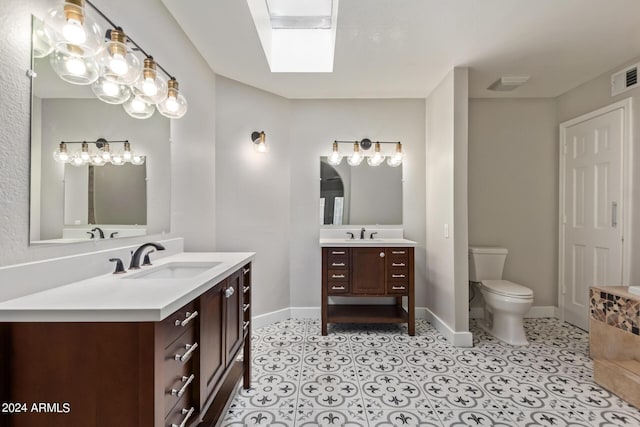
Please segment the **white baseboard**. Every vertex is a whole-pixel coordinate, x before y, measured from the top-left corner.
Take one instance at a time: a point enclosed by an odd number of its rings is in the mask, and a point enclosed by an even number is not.
[[[554,306],[534,306],[523,316],[526,318],[559,318],[559,311],[558,307]],[[469,314],[469,319],[484,319],[484,311],[483,307],[472,307]]]
[[[256,316],[252,316],[252,328],[258,328],[270,325],[277,322],[285,320],[291,318],[290,311],[292,310],[289,308],[282,309],[260,315]]]
[[[441,319],[426,307],[416,307],[416,318],[425,319],[431,323],[451,344],[457,347],[473,347],[473,337],[471,332],[467,331],[458,332],[451,329],[449,325]]]
[[[290,307],[290,317],[297,319],[321,319],[321,307]]]

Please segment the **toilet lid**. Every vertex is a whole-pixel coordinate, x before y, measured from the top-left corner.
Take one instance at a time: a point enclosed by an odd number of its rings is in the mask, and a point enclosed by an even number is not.
[[[481,283],[484,288],[489,292],[514,298],[529,298],[533,297],[533,291],[526,287],[509,281],[503,280],[483,280]]]

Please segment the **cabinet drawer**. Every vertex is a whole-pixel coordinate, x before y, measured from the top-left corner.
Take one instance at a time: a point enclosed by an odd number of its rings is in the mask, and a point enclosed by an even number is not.
[[[164,401],[165,416],[167,416],[169,412],[184,395],[193,396],[193,392],[197,386],[197,378],[194,369],[195,364],[190,360],[182,366],[178,372],[171,372],[167,369],[164,373],[165,378]]]
[[[408,280],[404,281],[388,281],[386,285],[387,291],[388,294],[397,295],[408,295],[409,289],[409,285]]]
[[[349,252],[348,248],[328,248],[327,253],[327,269],[347,269],[349,266]]]
[[[409,280],[409,278],[408,269],[396,268],[389,268],[391,269],[387,269],[387,281],[401,281],[405,282]]]
[[[333,270],[329,269],[328,272],[328,281],[332,282],[333,281],[348,281],[349,279],[349,274],[348,270],[343,269],[341,270]]]
[[[408,258],[408,252],[409,252],[407,248],[387,248],[387,256],[391,258],[401,258],[403,257],[406,261]]]
[[[160,323],[160,332],[163,339],[164,348],[167,348],[177,337],[194,324],[199,315],[195,307],[195,302],[191,302],[178,310],[172,314]]]
[[[190,327],[171,344],[165,350],[163,367],[163,371],[166,385],[170,378],[181,376],[185,371],[185,366],[189,365],[191,360],[195,367],[196,360],[195,356],[199,353],[199,345],[196,340],[194,327]]]
[[[165,418],[165,427],[182,426],[187,426],[194,425],[194,421],[197,417],[197,409],[191,397],[189,396],[183,395],[181,399]]]
[[[329,295],[333,295],[349,293],[349,282],[329,281],[327,285],[328,287],[327,291]]]

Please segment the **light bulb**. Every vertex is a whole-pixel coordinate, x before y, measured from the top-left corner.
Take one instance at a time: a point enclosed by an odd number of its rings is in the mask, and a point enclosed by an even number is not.
[[[116,74],[121,76],[126,74],[129,70],[129,66],[126,61],[123,55],[119,53],[115,53],[111,58],[109,64],[109,68]]]
[[[84,151],[80,153],[80,157],[83,161],[84,162],[88,162],[90,159],[90,154],[88,152],[84,152]]]
[[[144,111],[145,107],[145,103],[137,97],[132,100],[131,105],[132,109],[137,112],[141,112]]]
[[[179,109],[179,105],[175,96],[169,96],[167,100],[165,101],[165,105],[168,111],[175,112]]]
[[[74,166],[77,167],[83,166],[86,162],[83,160],[81,155],[79,154],[75,154],[71,159],[69,163]]]
[[[339,153],[338,143],[334,141],[332,149],[332,152],[327,158],[328,163],[332,165],[337,165],[341,163],[342,157]]]
[[[363,158],[359,150],[359,146],[357,142],[355,143],[354,144],[354,152],[347,159],[348,164],[351,166],[357,166],[362,162]]]
[[[402,163],[403,158],[402,149],[401,143],[397,143],[396,150],[396,152],[388,158],[387,163],[390,167],[397,167],[401,165]]]
[[[104,80],[102,84],[102,89],[105,94],[113,97],[117,96],[120,92],[119,86],[117,84],[107,80]]]
[[[65,39],[69,42],[73,44],[80,45],[86,42],[86,33],[84,29],[83,24],[79,21],[75,19],[68,19],[66,24],[63,27],[62,32]]]
[[[145,159],[145,157],[140,155],[134,154],[132,157],[131,162],[132,164],[137,165],[141,165],[144,163]]]
[[[376,141],[374,154],[367,159],[367,163],[371,166],[375,167],[381,165],[384,160],[385,156],[381,154],[380,149],[380,143]]]
[[[265,153],[267,150],[267,149],[266,145],[264,141],[262,141],[257,144],[257,151],[261,153]]]
[[[66,144],[64,143],[60,143],[58,148],[53,154],[54,159],[56,162],[65,163],[69,162],[70,158],[69,153],[68,155]]]
[[[119,153],[114,153],[111,157],[111,163],[114,165],[123,165],[125,162],[123,155]]]
[[[142,86],[143,92],[146,96],[154,96],[158,93],[158,89],[153,78],[145,78]]]
[[[132,160],[133,154],[130,149],[130,143],[126,142],[125,141],[124,147],[124,151],[122,156],[124,161],[129,162]]]
[[[84,75],[87,71],[87,67],[82,59],[77,57],[69,57],[65,64],[67,71],[72,74],[78,76]]]
[[[91,164],[95,166],[101,166],[105,164],[105,160],[99,155],[96,155],[91,158]]]

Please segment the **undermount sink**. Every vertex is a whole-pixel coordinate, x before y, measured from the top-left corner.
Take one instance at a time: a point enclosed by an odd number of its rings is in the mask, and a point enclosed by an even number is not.
[[[134,279],[181,279],[194,277],[222,263],[220,262],[174,262],[158,266],[145,271],[138,272],[130,276],[126,276],[123,278]]]
[[[348,238],[350,239],[345,239],[346,242],[354,243],[355,244],[362,244],[378,242],[382,242],[384,240],[382,239],[352,239]]]

